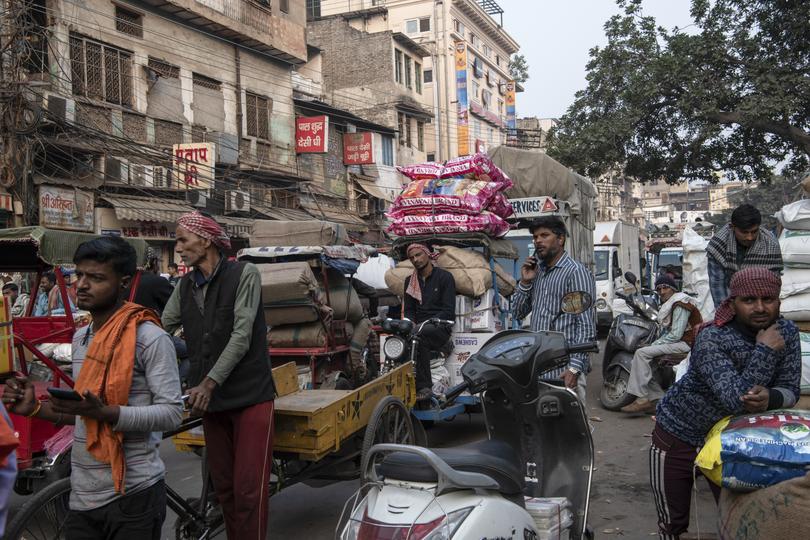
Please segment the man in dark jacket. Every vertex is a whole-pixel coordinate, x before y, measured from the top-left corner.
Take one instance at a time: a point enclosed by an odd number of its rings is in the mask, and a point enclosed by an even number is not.
[[[455,282],[453,276],[447,271],[437,267],[432,262],[437,256],[426,245],[414,243],[407,248],[407,255],[414,268],[414,273],[405,280],[404,316],[419,325],[430,319],[435,318],[447,321],[455,321]],[[423,329],[417,354],[416,377],[417,400],[428,400],[432,394],[432,383],[430,361],[432,351],[438,350],[446,344],[450,338],[452,330],[451,324],[439,323],[440,324],[428,323]]]
[[[192,387],[188,392],[193,414],[202,415],[211,474],[216,492],[224,513],[228,538],[266,538],[268,516],[269,480],[272,458],[274,385],[268,351],[259,272],[253,264],[228,261],[222,251],[230,248],[230,241],[216,221],[205,213],[193,212],[179,218],[176,236],[176,250],[186,266],[195,268],[181,279],[164,310],[162,319],[165,329],[172,332],[183,325],[191,362],[188,382]]]

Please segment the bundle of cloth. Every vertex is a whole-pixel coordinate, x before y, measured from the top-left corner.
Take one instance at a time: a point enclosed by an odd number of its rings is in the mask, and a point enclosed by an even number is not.
[[[408,236],[471,232],[482,232],[494,237],[504,236],[509,231],[509,224],[505,221],[514,214],[511,204],[503,193],[514,185],[505,173],[493,164],[487,155],[479,154],[451,159],[443,164],[430,162],[412,166],[398,167],[399,172],[411,180],[388,211],[388,217],[393,220],[387,231],[398,236]]]

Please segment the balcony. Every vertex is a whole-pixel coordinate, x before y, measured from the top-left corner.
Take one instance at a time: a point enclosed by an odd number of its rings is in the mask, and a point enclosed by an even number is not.
[[[304,63],[307,58],[305,38],[305,16],[303,4],[290,2],[291,13],[287,14],[276,13],[271,9],[270,0],[143,0],[149,5],[176,18],[193,27],[250,48],[258,50],[276,58],[281,61],[294,64]]]

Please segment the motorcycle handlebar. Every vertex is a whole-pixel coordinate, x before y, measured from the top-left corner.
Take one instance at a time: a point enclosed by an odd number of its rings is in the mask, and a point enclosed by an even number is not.
[[[594,341],[577,344],[572,344],[567,347],[569,354],[581,353],[590,352],[598,352],[599,348],[598,343]]]
[[[465,391],[469,388],[469,384],[465,381],[449,389],[445,394],[446,400],[442,405],[441,408],[445,408],[450,405],[453,401]]]

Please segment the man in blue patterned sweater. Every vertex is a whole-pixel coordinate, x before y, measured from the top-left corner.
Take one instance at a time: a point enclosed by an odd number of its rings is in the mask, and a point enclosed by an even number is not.
[[[731,279],[729,297],[718,307],[713,323],[698,334],[687,372],[659,402],[650,451],[650,479],[659,518],[659,538],[666,540],[677,539],[688,530],[691,492],[694,476],[694,460],[708,432],[717,421],[727,416],[791,407],[798,401],[801,369],[801,354],[798,330],[793,323],[779,317],[781,279],[769,269],[759,267],[741,270]],[[716,499],[720,488],[709,482]]]

